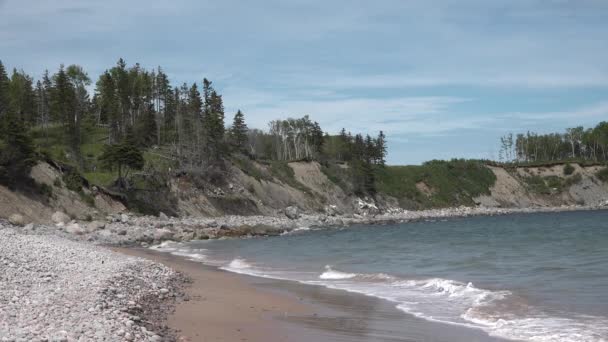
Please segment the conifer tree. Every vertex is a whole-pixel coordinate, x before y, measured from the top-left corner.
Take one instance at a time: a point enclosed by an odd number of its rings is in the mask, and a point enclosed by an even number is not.
[[[128,176],[129,171],[142,169],[144,165],[144,160],[142,151],[138,148],[137,140],[133,131],[130,126],[126,128],[125,136],[119,144],[110,145],[106,145],[102,154],[99,158],[103,165],[111,169],[116,168],[118,173],[117,185],[123,189],[127,187],[126,177]]]
[[[248,138],[247,134],[248,128],[246,124],[245,125],[244,114],[239,109],[234,117],[232,126],[230,132],[230,136],[233,147],[237,152],[243,152],[245,151]]]
[[[14,114],[9,112],[4,115],[0,119],[0,183],[13,187],[20,181],[28,178],[31,167],[35,164],[35,155],[32,142],[22,122]]]
[[[375,143],[376,145],[377,154],[376,163],[381,166],[385,166],[386,160],[387,149],[386,142],[386,137],[383,132],[384,131],[380,131]]]
[[[9,100],[10,102],[9,95],[9,80],[4,66],[0,60],[0,119],[8,112]]]

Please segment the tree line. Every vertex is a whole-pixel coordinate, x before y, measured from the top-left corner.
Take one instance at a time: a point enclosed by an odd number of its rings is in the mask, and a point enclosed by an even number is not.
[[[530,132],[515,135],[511,134],[501,137],[501,147],[499,156],[500,160],[506,161],[535,162],[573,160],[578,160],[599,162],[608,161],[608,122],[603,121],[595,126],[586,129],[582,126],[571,128],[567,128],[563,133],[555,133],[541,134]]]
[[[234,156],[281,161],[309,160],[346,162],[352,164],[356,178],[362,178],[366,188],[373,189],[373,167],[384,165],[386,154],[386,138],[381,131],[377,138],[348,133],[343,129],[339,135],[330,135],[308,116],[274,120],[269,123],[267,130],[249,129],[241,109],[234,114],[231,125],[226,126],[225,111],[222,95],[216,90],[212,81],[205,78],[199,83],[172,85],[167,75],[161,67],[148,70],[137,64],[130,66],[120,58],[114,66],[104,71],[94,83],[83,68],[77,65],[60,66],[54,74],[45,71],[41,79],[36,81],[23,71],[14,69],[10,77],[0,60],[0,175],[8,172],[6,166],[17,154],[10,145],[13,140],[21,141],[28,145],[22,152],[30,156],[23,161],[29,160],[34,150],[29,132],[38,131],[46,141],[38,149],[50,149],[54,143],[65,148],[65,157],[82,172],[98,171],[99,168],[117,170],[119,181],[132,169],[141,169],[144,164],[143,151],[152,151],[174,162],[179,170],[189,172],[203,172]],[[106,133],[102,142],[104,146],[101,155],[91,157],[82,153],[82,147],[94,130],[102,130]],[[92,85],[95,89],[91,95],[88,90]]]

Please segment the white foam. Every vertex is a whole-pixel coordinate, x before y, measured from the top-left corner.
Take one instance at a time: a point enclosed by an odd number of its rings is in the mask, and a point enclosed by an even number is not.
[[[243,259],[237,258],[233,260],[232,260],[227,267],[227,268],[234,269],[250,269],[252,266]]]
[[[535,311],[517,310],[517,312],[504,312],[502,307],[496,303],[512,303],[512,292],[504,290],[500,291],[478,288],[472,283],[440,278],[416,279],[404,279],[383,273],[367,274],[351,273],[335,270],[328,264],[323,272],[302,276],[303,272],[288,272],[262,267],[242,258],[235,258],[228,263],[214,264],[227,271],[259,277],[294,281],[328,287],[385,299],[396,303],[397,309],[427,320],[482,329],[492,336],[517,340],[539,342],[608,342],[608,317],[572,316],[566,313],[561,317],[552,316]],[[162,243],[157,249],[192,258],[198,256],[199,260],[207,264],[213,264],[200,250],[186,249],[175,243]]]
[[[319,277],[320,279],[327,280],[335,280],[348,279],[353,278],[357,276],[357,274],[351,273],[346,273],[338,271],[333,270],[330,265],[326,265],[325,267],[326,271],[322,273]]]

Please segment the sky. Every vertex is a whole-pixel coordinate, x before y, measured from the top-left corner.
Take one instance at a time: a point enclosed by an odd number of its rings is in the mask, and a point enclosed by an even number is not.
[[[223,96],[228,118],[238,109],[242,110],[250,127],[266,129],[269,120],[308,115],[330,133],[337,133],[341,128],[376,135],[381,129],[388,136],[388,164],[415,164],[432,159],[471,158],[498,158],[499,137],[509,133],[563,131],[566,127],[591,126],[608,119],[608,0],[384,0],[370,1],[348,0],[267,0],[253,1],[221,0],[128,1],[44,0],[0,0],[0,59],[6,67],[21,69],[39,79],[44,69],[55,71],[60,64],[80,64],[94,80],[121,57],[130,65],[137,62],[148,69],[161,65],[174,85],[210,79]]]

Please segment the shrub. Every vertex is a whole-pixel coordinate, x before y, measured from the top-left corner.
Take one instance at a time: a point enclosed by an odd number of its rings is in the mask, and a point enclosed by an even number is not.
[[[582,181],[582,177],[580,173],[577,173],[572,176],[573,177],[567,178],[564,182],[564,187],[569,187]]]
[[[575,169],[570,163],[568,163],[564,165],[563,171],[564,175],[568,176],[574,173]]]
[[[83,182],[81,175],[74,169],[70,169],[64,173],[63,177],[63,181],[68,189],[79,193],[82,192]]]
[[[608,167],[606,167],[596,173],[596,177],[602,181],[603,182],[608,182]]]

